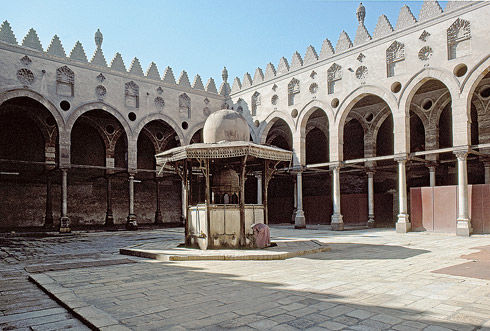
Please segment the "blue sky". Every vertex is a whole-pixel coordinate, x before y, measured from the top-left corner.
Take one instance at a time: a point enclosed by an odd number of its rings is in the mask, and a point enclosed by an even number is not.
[[[138,57],[145,73],[151,61],[156,63],[162,75],[166,65],[171,66],[177,79],[182,70],[187,70],[192,84],[195,74],[200,74],[205,84],[209,77],[214,77],[218,86],[221,82],[221,71],[224,65],[228,68],[230,84],[235,76],[242,78],[246,71],[252,75],[259,66],[265,71],[266,63],[271,62],[276,66],[283,55],[290,61],[292,55],[297,49],[303,57],[308,45],[313,45],[319,54],[324,38],[329,38],[334,46],[341,31],[345,30],[353,41],[357,25],[355,11],[359,5],[358,1],[296,0],[145,0],[84,0],[80,1],[66,0],[24,0],[21,5],[15,1],[2,2],[1,19],[10,21],[19,44],[31,26],[37,31],[44,49],[48,47],[53,35],[58,34],[68,55],[78,39],[83,45],[89,61],[95,49],[94,34],[99,27],[104,37],[102,48],[108,64],[117,52],[121,53],[128,69],[133,57]],[[362,1],[367,10],[365,23],[371,35],[381,14],[386,14],[394,27],[402,4],[407,4],[417,18],[422,2],[418,1]],[[441,7],[445,7],[447,1],[440,1]]]

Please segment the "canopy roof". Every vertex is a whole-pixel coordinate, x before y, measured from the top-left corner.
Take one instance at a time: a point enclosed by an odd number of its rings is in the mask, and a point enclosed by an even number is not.
[[[290,162],[292,157],[292,153],[293,152],[276,147],[256,144],[251,142],[237,141],[230,142],[206,143],[199,143],[177,147],[163,152],[156,155],[156,164],[161,166],[169,162],[173,162],[188,159],[218,159],[231,158],[245,156],[251,156],[261,159]]]

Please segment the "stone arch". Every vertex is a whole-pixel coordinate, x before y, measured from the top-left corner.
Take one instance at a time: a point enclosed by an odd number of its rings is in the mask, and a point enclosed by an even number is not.
[[[54,104],[50,102],[50,101],[40,94],[34,91],[26,89],[14,89],[12,90],[3,91],[0,95],[0,105],[7,101],[7,100],[19,97],[27,97],[37,101],[45,107],[51,114],[54,118],[57,124],[60,133],[65,130],[65,122],[61,114]]]
[[[138,140],[137,139],[145,125],[150,122],[156,120],[161,120],[167,123],[177,134],[181,143],[181,145],[184,145],[185,140],[184,135],[175,121],[169,117],[163,114],[157,113],[156,114],[152,114],[148,115],[140,120],[134,130],[132,139],[133,138],[134,140]]]
[[[385,89],[374,85],[365,85],[356,89],[347,95],[341,103],[337,112],[334,117],[337,123],[342,124],[349,112],[356,103],[360,100],[366,96],[371,95],[377,96],[385,102],[388,106],[390,110],[394,115],[398,108],[395,96],[392,93]]]
[[[294,123],[291,118],[283,113],[276,111],[274,111],[264,120],[259,128],[259,130],[257,136],[261,138],[260,139],[259,143],[261,144],[265,144],[267,139],[267,135],[272,126],[273,126],[278,119],[280,119],[284,120],[286,124],[287,124],[292,135],[293,135],[294,129]],[[293,138],[294,140],[294,135]]]
[[[487,55],[476,65],[469,71],[465,79],[462,83],[462,90],[461,95],[465,98],[467,105],[468,113],[471,109],[471,103],[472,97],[481,80],[490,72],[490,55]]]
[[[127,141],[130,141],[132,137],[132,130],[129,124],[126,120],[117,109],[105,103],[101,102],[92,102],[83,105],[74,110],[72,114],[69,117],[66,122],[65,130],[69,133],[72,129],[76,121],[80,116],[89,111],[94,110],[100,109],[114,116],[119,122],[124,129],[126,134]]]
[[[345,121],[351,110],[356,104],[359,101],[365,97],[371,95],[378,97],[387,104],[391,114],[393,114],[394,122],[396,119],[395,114],[397,110],[397,106],[396,99],[392,93],[380,87],[372,85],[368,85],[366,86],[362,86],[356,89],[352,92],[344,99],[339,107],[339,109],[335,116],[337,130],[338,150],[340,159],[341,152],[343,144],[344,127]],[[396,143],[396,135],[395,136],[395,145]],[[361,124],[364,121],[360,121]]]
[[[433,79],[441,81],[449,90],[452,100],[458,100],[460,92],[460,84],[453,74],[442,69],[436,68],[424,68],[411,77],[407,82],[400,93],[400,97],[398,101],[398,111],[408,115],[410,108],[410,101],[420,86],[422,86],[427,81]]]
[[[305,127],[308,120],[312,113],[318,109],[321,109],[325,114],[328,120],[329,127],[331,123],[334,123],[334,113],[330,106],[318,100],[312,100],[305,105],[299,112],[298,119],[296,122],[295,129],[296,131],[300,131]]]
[[[190,143],[194,134],[198,132],[199,130],[204,128],[204,125],[205,121],[193,125],[191,128],[188,129],[188,133],[185,137],[185,142],[184,140],[185,145],[191,144]]]

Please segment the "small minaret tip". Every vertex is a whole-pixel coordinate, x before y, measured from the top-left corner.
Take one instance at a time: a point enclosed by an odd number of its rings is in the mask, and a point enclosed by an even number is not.
[[[103,37],[102,33],[101,33],[99,28],[98,28],[95,34],[95,43],[98,49],[99,48],[100,48],[103,41]]]
[[[362,4],[362,2],[360,2],[359,6],[356,12],[356,15],[360,25],[364,25],[364,21],[366,12],[365,8]]]
[[[224,67],[222,72],[222,76],[223,82],[227,82],[228,76],[228,72],[226,68],[227,67]]]

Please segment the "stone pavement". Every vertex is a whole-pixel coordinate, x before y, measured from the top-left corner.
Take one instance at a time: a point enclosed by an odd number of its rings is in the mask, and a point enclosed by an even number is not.
[[[203,250],[178,246],[171,246],[166,243],[159,242],[143,243],[120,249],[120,254],[154,259],[162,261],[183,261],[226,260],[282,260],[295,257],[329,251],[330,249],[327,244],[314,240],[300,240],[276,239],[273,246],[262,249],[215,249]]]
[[[88,319],[104,316],[123,327],[140,330],[185,329],[295,330],[299,329],[402,330],[472,330],[477,329],[490,330],[490,280],[437,273],[433,271],[469,262],[460,256],[478,252],[472,248],[489,246],[490,235],[475,235],[469,238],[433,233],[396,234],[393,230],[382,229],[336,232],[328,231],[325,226],[312,230],[294,230],[288,227],[272,227],[272,239],[307,240],[318,240],[329,244],[331,251],[279,261],[197,261],[167,262],[130,257],[135,263],[97,265],[92,262],[129,258],[118,255],[118,249],[139,243],[178,242],[182,239],[181,229],[158,230],[143,232],[87,233],[72,237],[29,239],[3,239],[0,251],[2,255],[2,279],[0,284],[0,327],[5,328],[32,326],[37,328],[36,316],[55,316],[64,314],[66,321],[77,321],[25,280],[26,272],[22,270],[26,265],[60,262],[79,262],[78,267],[71,266],[34,274],[55,293],[63,293],[87,307],[77,312]],[[6,302],[10,290],[20,292],[29,287],[28,295],[51,307],[31,309],[32,316],[25,316],[13,302],[15,294]],[[11,284],[4,277],[10,273],[18,278]]]

